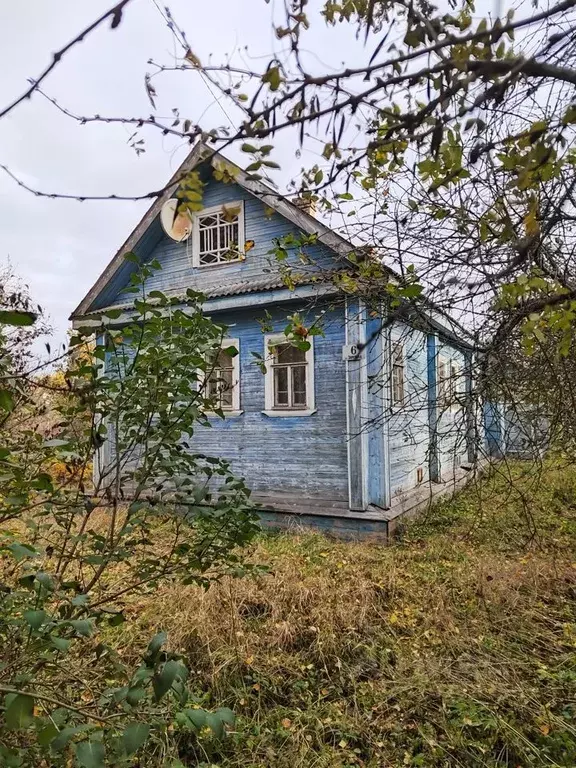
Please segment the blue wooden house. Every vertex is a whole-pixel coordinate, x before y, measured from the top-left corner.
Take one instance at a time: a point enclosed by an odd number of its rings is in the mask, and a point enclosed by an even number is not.
[[[171,296],[183,295],[190,286],[206,295],[205,312],[229,328],[229,340],[240,353],[222,364],[219,376],[228,383],[220,401],[227,417],[195,435],[203,452],[228,459],[237,475],[243,476],[262,507],[262,518],[284,527],[295,521],[345,534],[364,533],[387,535],[401,517],[462,480],[474,464],[478,430],[477,419],[471,408],[471,347],[462,328],[432,307],[416,319],[396,320],[368,310],[361,301],[344,297],[331,280],[307,280],[288,288],[277,264],[270,254],[274,239],[290,234],[316,234],[316,242],[306,248],[311,262],[326,274],[347,264],[356,248],[308,212],[200,143],[178,170],[164,193],[152,206],[72,315],[73,323],[82,324],[106,310],[126,305],[125,287],[135,266],[122,257],[132,250],[143,260],[157,259],[163,266],[148,285]],[[191,169],[200,169],[204,183],[203,210],[192,216],[190,236],[182,243],[168,237],[161,224],[161,212],[177,188],[180,177]],[[306,319],[322,317],[323,335],[311,337],[311,349],[305,353],[287,343],[283,331],[287,316],[297,311]],[[265,375],[254,362],[254,351],[267,360]],[[224,166],[235,181],[218,181]],[[240,243],[234,258],[230,257],[230,242]],[[267,314],[266,332],[258,321]]]

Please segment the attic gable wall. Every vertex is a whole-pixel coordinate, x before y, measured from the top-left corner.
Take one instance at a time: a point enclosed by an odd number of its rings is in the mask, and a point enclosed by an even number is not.
[[[138,255],[147,260],[157,259],[163,267],[147,283],[147,290],[160,290],[171,293],[183,292],[190,287],[203,291],[214,292],[242,281],[272,280],[275,274],[279,276],[278,265],[270,252],[273,247],[273,240],[291,233],[299,234],[298,228],[278,213],[270,211],[263,202],[237,184],[226,184],[212,179],[204,186],[204,207],[227,205],[240,201],[244,201],[245,239],[254,241],[254,247],[247,252],[245,260],[241,262],[197,268],[192,268],[192,239],[182,243],[175,242],[165,235],[160,226],[159,219],[155,219],[136,248]],[[120,270],[114,280],[100,296],[94,308],[127,303],[126,294],[121,290],[129,281],[130,268]],[[318,244],[306,249],[314,265],[322,270],[333,269],[343,261],[325,245]],[[301,269],[308,274],[313,267],[309,266]],[[291,261],[298,261],[294,255]]]

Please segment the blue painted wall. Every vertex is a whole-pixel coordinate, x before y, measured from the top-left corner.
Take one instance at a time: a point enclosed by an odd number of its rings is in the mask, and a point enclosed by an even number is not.
[[[367,341],[366,358],[368,385],[368,407],[366,417],[368,436],[368,499],[369,503],[386,508],[390,505],[388,445],[388,426],[386,414],[389,406],[389,389],[387,385],[388,374],[387,355],[388,351],[387,334],[379,317],[372,318],[369,313],[367,321]]]
[[[257,492],[273,493],[277,491],[293,493],[299,496],[348,501],[345,370],[341,350],[344,343],[344,309],[327,310],[323,322],[326,337],[314,336],[315,394],[317,412],[310,416],[271,417],[264,415],[264,376],[255,363],[252,352],[264,353],[264,336],[256,319],[264,314],[250,309],[212,315],[214,320],[229,326],[228,336],[240,340],[240,407],[244,414],[224,420],[214,416],[211,428],[200,428],[193,439],[194,447],[209,455],[219,456],[230,461],[235,472],[246,478],[248,486]],[[292,304],[271,310],[273,332],[281,332],[285,326],[287,315],[297,310],[309,318],[317,314],[321,307],[311,310]]]
[[[297,310],[314,315],[323,307],[326,311],[323,323],[325,337],[314,338],[315,396],[317,412],[311,416],[270,417],[265,415],[264,378],[251,352],[264,353],[264,336],[257,320],[265,314],[262,308],[246,305],[266,297],[264,289],[256,296],[234,296],[245,306],[211,313],[215,320],[230,327],[226,335],[240,340],[240,415],[223,420],[213,417],[211,428],[199,428],[193,439],[194,449],[229,460],[235,473],[244,477],[254,491],[273,496],[276,492],[336,501],[349,501],[349,470],[348,451],[354,448],[350,486],[361,490],[362,503],[386,507],[399,495],[417,486],[417,470],[421,467],[424,483],[430,479],[431,413],[437,436],[437,454],[441,477],[446,480],[467,454],[465,409],[450,409],[448,413],[429,406],[436,389],[428,365],[439,353],[464,365],[462,351],[400,321],[380,333],[380,320],[369,317],[358,333],[369,342],[359,361],[343,363],[342,347],[346,340],[344,307],[331,307],[317,299],[307,303],[285,302],[271,306],[273,332],[283,331],[287,315]],[[193,269],[190,243],[175,243],[164,235],[156,218],[136,248],[141,258],[156,258],[163,268],[148,281],[148,290],[159,289],[176,295],[190,287],[216,294],[239,282],[265,281],[279,276],[278,266],[270,252],[274,239],[298,231],[296,227],[239,186],[209,180],[204,191],[205,207],[244,201],[245,238],[255,243],[242,262]],[[389,345],[400,340],[405,346],[406,401],[402,407],[390,407]],[[121,288],[126,284],[131,266],[126,264],[99,298],[98,307],[127,303]],[[333,269],[340,259],[323,245],[314,245],[307,250],[316,267]],[[350,397],[347,411],[346,366],[351,387],[359,392],[354,433],[348,434],[347,421],[351,412]],[[299,264],[300,273],[312,272],[315,266]]]
[[[402,342],[405,350],[405,405],[390,408],[389,428],[390,479],[392,498],[416,486],[417,482],[417,469],[422,467],[424,483],[428,478],[428,454],[430,435],[428,419],[428,380],[426,334],[403,323],[395,323],[390,332],[390,343]]]
[[[438,450],[441,476],[443,480],[449,480],[462,463],[466,462],[468,457],[467,432],[467,416],[465,408],[459,405],[446,406],[438,403],[437,416]],[[466,368],[464,353],[453,345],[439,339],[436,346],[437,357],[442,357],[448,362],[453,361],[459,366],[462,379],[460,385],[462,394],[465,390],[464,372]]]
[[[254,246],[246,255],[246,259],[240,262],[199,268],[193,268],[191,255],[192,239],[182,243],[174,242],[163,233],[157,220],[151,226],[136,250],[142,258],[158,260],[163,267],[147,283],[149,290],[160,290],[170,292],[185,291],[188,286],[203,291],[219,289],[243,280],[265,280],[279,274],[278,264],[270,253],[274,239],[291,233],[298,234],[298,228],[277,213],[272,212],[258,199],[236,184],[226,184],[212,180],[205,185],[203,203],[207,207],[244,201],[245,239],[254,241]],[[294,253],[289,261],[299,264],[299,273],[308,274],[318,268],[327,269],[333,268],[338,257],[325,246],[319,244],[306,248],[314,265],[301,264]],[[101,296],[98,303],[99,307],[126,303],[126,294],[122,294],[121,290],[127,282],[128,274],[125,269]]]

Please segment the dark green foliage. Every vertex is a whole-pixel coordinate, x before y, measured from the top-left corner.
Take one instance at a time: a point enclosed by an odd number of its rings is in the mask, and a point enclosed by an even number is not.
[[[122,608],[128,595],[152,593],[164,582],[197,583],[204,588],[227,571],[241,572],[240,546],[247,544],[258,530],[249,492],[224,461],[196,452],[190,444],[198,424],[209,426],[208,416],[217,404],[206,395],[204,384],[225,331],[203,316],[200,295],[192,292],[178,305],[157,291],[152,299],[144,299],[144,285],[153,268],[145,265],[136,269],[130,284],[136,297],[128,322],[114,326],[121,313],[108,311],[100,327],[80,330],[73,339],[67,367],[50,378],[52,420],[56,425],[47,439],[36,425],[41,412],[34,396],[35,379],[25,378],[15,397],[11,392],[0,393],[0,408],[11,415],[0,430],[0,546],[3,553],[0,610],[0,640],[4,658],[0,671],[0,693],[4,695],[4,720],[0,725],[1,759],[5,765],[70,765],[70,760],[84,768],[130,764],[145,743],[152,743],[152,754],[170,744],[170,732],[178,715],[193,733],[199,716],[219,739],[234,718],[230,710],[203,711],[188,687],[188,669],[180,656],[167,649],[167,633],[159,632],[150,642],[136,671],[123,663],[105,640],[130,620]],[[23,324],[25,318],[4,312],[0,323]],[[12,414],[27,416],[14,425]]]

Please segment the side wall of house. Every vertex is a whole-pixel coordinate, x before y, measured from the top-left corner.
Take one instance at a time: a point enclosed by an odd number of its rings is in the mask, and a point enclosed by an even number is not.
[[[454,364],[458,367],[459,377],[457,385],[458,391],[457,397],[450,403],[437,401],[437,435],[438,455],[441,479],[445,481],[450,480],[454,473],[468,458],[468,445],[467,436],[469,427],[466,409],[463,404],[466,389],[465,382],[466,361],[463,351],[437,337],[436,351],[437,363],[439,358],[444,361],[450,371],[450,365]]]
[[[405,372],[405,401],[403,405],[390,405],[388,425],[390,465],[390,489],[392,498],[418,485],[417,469],[422,469],[422,482],[428,481],[428,456],[430,440],[428,401],[427,339],[426,334],[403,323],[395,323],[389,331],[389,345],[391,350],[396,344],[403,344]],[[388,375],[388,386],[390,386],[390,375]]]
[[[215,455],[230,461],[234,472],[244,477],[252,490],[271,496],[278,492],[337,501],[348,501],[345,368],[341,352],[345,336],[343,310],[327,310],[323,316],[324,336],[314,336],[314,380],[316,413],[310,416],[271,417],[264,414],[265,402],[265,379],[252,353],[264,356],[264,335],[257,319],[264,316],[264,310],[245,308],[213,315],[213,319],[228,326],[228,337],[239,340],[240,366],[240,408],[244,413],[223,420],[215,416],[211,418],[212,428],[199,428],[193,439],[193,447],[208,455]],[[297,310],[302,312],[305,322],[310,323],[321,308],[317,306],[312,311],[298,305],[286,305],[269,310],[271,317],[266,319],[272,332],[283,332],[287,315]]]

